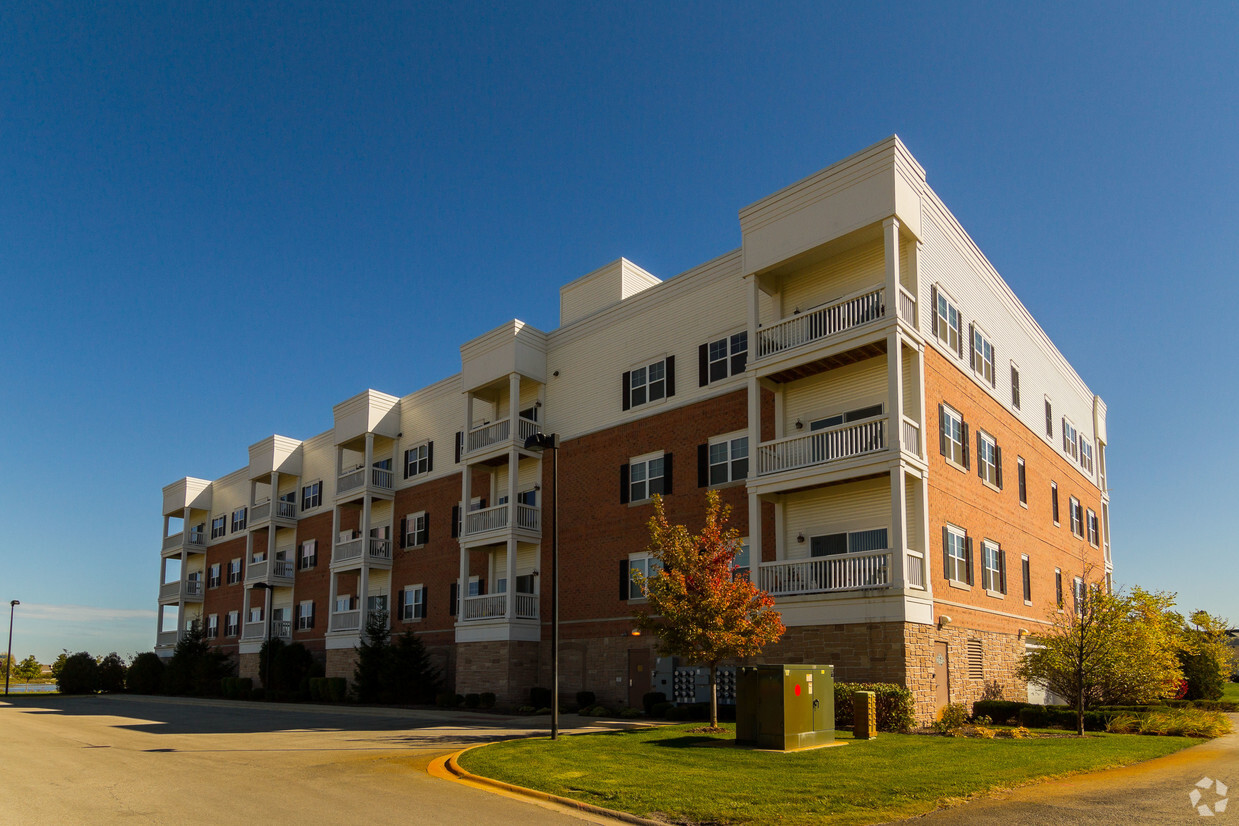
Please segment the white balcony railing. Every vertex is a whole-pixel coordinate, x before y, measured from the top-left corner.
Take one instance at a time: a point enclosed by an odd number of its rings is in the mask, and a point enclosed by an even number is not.
[[[330,631],[356,631],[360,629],[360,623],[361,611],[358,609],[347,611],[332,612],[330,623]]]
[[[381,560],[390,561],[392,557],[391,548],[391,542],[389,539],[375,538],[370,538],[368,546],[369,557],[372,561],[377,560]]]
[[[258,560],[251,560],[246,567],[246,574],[245,578],[247,582],[251,582],[266,581],[269,567],[268,559],[264,559]]]
[[[469,431],[465,449],[469,454],[492,446],[508,442],[511,438],[511,419],[505,419],[487,424]],[[523,445],[525,440],[530,436],[541,431],[537,422],[518,416],[516,441]]]
[[[266,628],[263,620],[251,622],[248,621],[244,623],[242,631],[241,639],[248,641],[261,640],[265,639]]]
[[[206,544],[206,539],[205,530],[201,528],[195,528],[190,530],[186,542],[186,546],[192,548],[204,548]]]
[[[201,599],[204,591],[203,586],[203,582],[201,578],[190,578],[185,581],[185,585],[184,594],[186,598],[193,599]]]
[[[763,563],[759,570],[759,586],[774,596],[781,596],[888,587],[891,555],[887,550],[819,557],[805,560]]]
[[[362,553],[363,539],[359,537],[351,540],[337,542],[333,551],[332,558],[332,562],[346,562],[361,558]]]
[[[918,329],[917,308],[917,304],[915,296],[908,290],[901,285],[899,288],[899,314],[902,319],[914,329]]]
[[[181,583],[178,581],[161,584],[159,594],[159,599],[179,598],[180,594]]]
[[[488,595],[465,597],[463,620],[468,621],[503,618],[506,614],[507,596],[506,592]],[[515,597],[514,613],[517,618],[526,619],[538,619],[538,595],[517,593]]]
[[[292,561],[288,559],[278,559],[274,561],[273,572],[274,578],[291,579],[294,575],[294,566]]]
[[[369,477],[370,487],[378,490],[389,491],[393,490],[393,471],[385,469],[372,467],[367,478],[366,468],[356,468],[339,475],[337,482],[337,493],[343,494],[362,488]]]
[[[879,451],[885,448],[885,418],[860,423],[846,424],[761,444],[757,453],[757,475],[764,475],[817,465]]]
[[[757,331],[756,355],[758,359],[774,355],[808,343],[821,340],[867,323],[881,319],[885,316],[884,287],[865,291],[824,306],[780,320]]]
[[[539,614],[538,597],[536,594],[529,594],[517,593],[515,596],[516,601],[515,606],[515,613],[518,618],[531,619],[537,619]]]
[[[474,534],[506,528],[509,522],[508,518],[509,506],[504,504],[467,513],[466,528],[466,534]]]
[[[166,551],[181,548],[200,549],[206,546],[205,531],[197,529],[191,529],[188,533],[180,532],[162,539],[162,550]]]
[[[258,503],[251,504],[249,519],[251,524],[266,520],[270,516],[271,510],[271,504],[269,500]]]
[[[518,503],[516,504],[516,521],[518,529],[536,532],[540,532],[540,507]]]
[[[917,552],[909,552],[907,560],[908,584],[912,587],[923,589],[925,588],[925,564],[923,555]]]
[[[911,453],[917,456],[923,456],[920,439],[920,427],[918,423],[911,419],[905,416],[902,420],[901,447],[904,451]]]
[[[173,535],[165,537],[162,542],[162,550],[166,551],[176,548],[182,547],[183,533],[179,532]]]
[[[272,621],[271,628],[271,637],[283,640],[291,640],[291,621]]]
[[[164,647],[164,646],[171,647],[177,644],[179,637],[179,632],[175,630],[170,631],[162,631],[157,633],[157,646]]]

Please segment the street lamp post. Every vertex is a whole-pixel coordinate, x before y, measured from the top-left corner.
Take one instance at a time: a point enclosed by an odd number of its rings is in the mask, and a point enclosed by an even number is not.
[[[265,661],[266,659],[265,677],[263,681],[264,696],[271,681],[271,636],[270,604],[274,586],[266,582],[258,582],[251,586],[251,590],[263,590],[267,592],[264,598],[264,618],[267,628]]]
[[[9,684],[11,668],[12,635],[14,612],[16,606],[20,604],[19,600],[13,599],[10,603],[10,622],[8,638],[8,645],[5,666],[5,696],[9,696]]]
[[[557,740],[559,735],[559,591],[558,544],[558,518],[557,507],[558,487],[557,466],[558,438],[556,434],[535,433],[525,440],[525,448],[542,451],[549,449],[552,453],[552,501],[551,510],[554,528],[552,533],[551,550],[552,585],[551,604],[552,688],[551,719],[551,740]]]

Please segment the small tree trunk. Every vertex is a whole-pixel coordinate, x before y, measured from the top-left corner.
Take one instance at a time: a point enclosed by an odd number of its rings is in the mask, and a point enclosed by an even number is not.
[[[711,663],[709,667],[710,709],[710,724],[711,728],[718,728],[717,684],[716,678],[717,674],[717,664]]]
[[[1077,734],[1082,737],[1084,734],[1084,692],[1082,684],[1078,694],[1077,715]]]

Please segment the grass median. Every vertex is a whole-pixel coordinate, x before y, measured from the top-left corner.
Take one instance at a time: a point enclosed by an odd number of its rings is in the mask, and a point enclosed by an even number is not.
[[[718,735],[695,733],[690,725],[564,737],[555,742],[544,739],[510,741],[469,751],[459,761],[469,772],[632,814],[679,823],[866,824],[914,816],[988,790],[1019,785],[1040,778],[1130,764],[1168,754],[1202,741],[1179,737],[1097,734],[1083,738],[1060,736],[1015,740],[968,739],[936,736],[881,734],[873,741],[853,741],[850,732],[835,733],[846,746],[786,754],[756,751],[734,746],[734,730]]]

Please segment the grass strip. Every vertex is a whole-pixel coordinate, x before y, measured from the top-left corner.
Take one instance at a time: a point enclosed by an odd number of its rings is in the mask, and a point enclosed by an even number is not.
[[[1200,742],[1189,738],[1101,734],[1085,737],[1061,736],[1020,740],[996,740],[886,734],[867,742],[853,741],[849,732],[835,733],[847,746],[787,754],[754,751],[734,746],[734,731],[716,736],[692,732],[693,725],[563,737],[555,743],[545,739],[516,740],[473,750],[462,756],[461,766],[476,774],[641,816],[681,823],[867,824],[916,815],[991,789],[1016,786],[1040,778],[1125,765],[1165,755]]]

